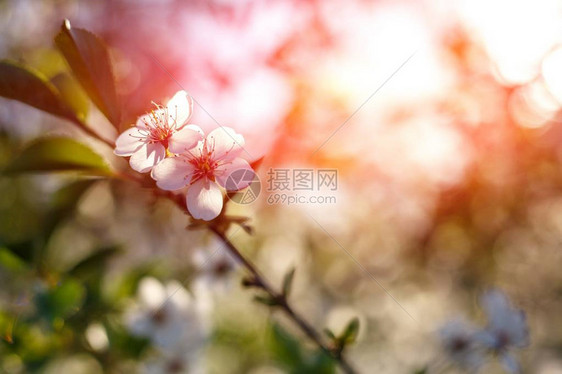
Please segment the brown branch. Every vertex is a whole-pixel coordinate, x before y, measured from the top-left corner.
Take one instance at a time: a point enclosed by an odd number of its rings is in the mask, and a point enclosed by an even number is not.
[[[345,358],[342,352],[337,352],[329,348],[323,341],[318,332],[299,315],[298,315],[290,305],[285,295],[276,291],[271,287],[253,264],[249,260],[245,258],[229,239],[220,231],[209,224],[209,229],[215,233],[225,244],[230,253],[236,257],[242,264],[253,276],[253,285],[260,288],[266,292],[272,299],[276,301],[276,305],[282,309],[298,326],[320,349],[337,362],[343,371],[348,374],[353,374],[357,373]]]

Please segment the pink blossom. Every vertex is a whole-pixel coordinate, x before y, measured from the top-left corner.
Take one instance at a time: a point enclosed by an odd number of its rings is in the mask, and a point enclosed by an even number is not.
[[[243,136],[236,133],[233,129],[226,127],[221,127],[212,131],[191,150],[179,147],[175,145],[169,146],[172,152],[180,154],[176,157],[171,157],[164,160],[153,168],[152,177],[157,181],[157,186],[165,190],[177,190],[189,185],[186,196],[186,204],[191,215],[196,219],[211,220],[219,215],[223,206],[223,194],[221,187],[231,191],[241,190],[249,185],[251,181],[243,181],[232,183],[232,179],[227,186],[227,180],[231,173],[238,170],[246,170],[253,171],[249,163],[240,156],[243,151],[244,140]]]
[[[138,118],[135,126],[125,131],[117,138],[114,153],[119,156],[130,157],[130,164],[133,169],[142,173],[148,172],[154,166],[167,157],[169,149],[179,149],[184,150],[194,147],[201,138],[200,133],[194,130],[192,126],[185,126],[192,114],[192,103],[185,91],[178,91],[165,107],[157,105],[155,110]]]

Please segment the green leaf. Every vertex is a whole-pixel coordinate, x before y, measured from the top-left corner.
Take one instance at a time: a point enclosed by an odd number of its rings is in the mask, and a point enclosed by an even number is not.
[[[85,298],[85,289],[78,281],[68,280],[61,284],[61,285],[50,292],[50,301],[51,299],[54,314],[61,317],[67,317],[73,314],[79,310]]]
[[[250,235],[254,234],[253,233],[253,227],[247,223],[250,219],[249,217],[239,216],[231,216],[229,215],[224,217],[227,222],[237,224],[247,233]],[[229,197],[234,195],[236,193],[228,193]]]
[[[119,253],[119,249],[115,247],[108,247],[97,251],[90,255],[85,258],[76,264],[73,268],[68,271],[68,274],[81,279],[87,278],[91,274],[97,271],[103,271],[104,266],[108,259],[118,253]]]
[[[89,105],[89,101],[87,96],[77,82],[68,73],[59,73],[51,79],[51,83],[57,88],[62,98],[68,107],[70,107],[76,115],[81,121],[85,121],[88,113]]]
[[[17,156],[11,161],[4,170],[5,173],[11,174],[29,172],[77,171],[92,175],[109,175],[111,172],[107,164],[102,157],[83,144],[75,141],[69,138],[59,137],[51,137],[37,140],[29,145]]]
[[[0,243],[4,246],[8,248],[11,253],[22,261],[26,264],[30,264],[34,258],[34,254],[38,251],[37,247],[39,246],[35,237],[34,239],[29,239],[25,240],[15,243],[1,243],[2,241],[0,239]]]
[[[255,295],[257,296],[254,296],[254,301],[255,301],[268,306],[275,306],[279,305],[279,302],[274,298],[269,295],[263,296],[259,295]]]
[[[53,194],[51,200],[49,209],[47,213],[49,218],[45,223],[44,230],[44,235],[46,241],[49,238],[60,223],[69,217],[74,213],[79,201],[85,192],[93,185],[99,181],[99,179],[82,179],[68,184],[62,187]]]
[[[71,68],[76,78],[94,103],[116,128],[119,130],[121,119],[120,107],[110,59],[109,53],[104,43],[95,35],[85,30],[77,28],[72,28],[69,21],[65,20],[62,25],[61,30],[55,38],[55,42],[57,46],[61,51]]]
[[[336,374],[336,364],[334,360],[328,355],[324,351],[319,351],[313,355],[312,359],[307,368],[304,372],[308,373],[312,372],[322,374]]]
[[[124,327],[122,323],[118,323],[119,320],[108,318],[104,325],[110,342],[111,342],[111,353],[120,358],[132,358],[136,360],[139,360],[144,352],[152,346],[148,338],[134,336]]]
[[[289,294],[291,290],[293,280],[296,269],[293,268],[289,271],[288,271],[284,277],[282,291],[284,296],[287,297]]]
[[[70,279],[66,279],[54,288],[45,290],[37,294],[36,299],[37,308],[40,315],[48,318],[53,322],[59,319],[64,319],[76,313],[81,307],[85,299],[86,293],[85,288],[77,281]]]
[[[303,366],[304,359],[300,344],[300,342],[286,331],[279,324],[275,323],[272,326],[272,350],[277,360],[278,360],[295,368]]]
[[[12,271],[12,272],[19,271],[26,271],[27,267],[26,263],[20,258],[13,253],[13,252],[6,248],[0,248],[0,268]]]
[[[326,328],[323,330],[325,334],[330,340],[334,341],[338,340],[337,339],[335,335],[330,329]]]
[[[54,85],[45,77],[39,72],[27,67],[12,62],[4,61],[0,61],[0,96],[10,99],[16,100],[51,114],[74,121],[76,121],[76,117],[68,106],[64,102],[63,98]]]
[[[81,179],[83,180],[78,180],[65,185],[53,193],[50,203],[50,207],[49,214],[51,215],[58,212],[71,210],[75,207],[78,201],[89,188],[100,180],[94,179]]]
[[[331,357],[322,351],[318,351],[312,352],[304,348],[299,340],[294,337],[285,330],[279,324],[275,323],[272,325],[271,344],[271,349],[275,360],[285,368],[287,373],[296,374],[306,373],[329,374],[335,373],[335,362]]]
[[[340,341],[345,345],[353,343],[356,339],[359,331],[360,324],[359,319],[356,317],[350,321],[340,337]]]

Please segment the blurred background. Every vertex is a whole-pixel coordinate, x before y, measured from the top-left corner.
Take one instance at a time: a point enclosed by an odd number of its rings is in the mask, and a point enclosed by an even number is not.
[[[348,350],[349,359],[362,373],[457,372],[446,365],[435,331],[446,321],[460,316],[484,322],[477,297],[492,286],[504,290],[516,306],[526,311],[532,343],[518,355],[524,373],[562,373],[562,152],[562,1],[300,1],[156,0],[66,1],[4,0],[0,2],[0,57],[27,63],[51,78],[69,71],[52,41],[64,18],[100,36],[109,45],[127,124],[183,88],[196,100],[192,122],[207,130],[221,124],[244,135],[251,158],[265,157],[260,170],[262,193],[252,205],[230,205],[231,213],[252,217],[253,237],[233,227],[230,237],[277,286],[291,266],[297,268],[291,302],[319,331],[325,326],[339,332],[353,316],[362,322],[357,343]],[[252,301],[254,291],[240,287],[243,271],[221,254],[207,260],[221,246],[203,231],[186,231],[187,219],[178,209],[130,183],[79,179],[68,175],[49,176],[0,177],[0,371],[8,373],[45,372],[107,373],[136,372],[184,372],[169,363],[170,351],[151,343],[152,333],[139,332],[136,314],[143,298],[161,298],[166,284],[184,289],[202,320],[196,323],[205,337],[190,358],[191,372],[236,373],[335,372],[284,316]],[[15,102],[0,99],[0,163],[5,163],[26,142],[44,134],[77,134],[68,123]],[[272,204],[266,189],[269,169],[337,169],[338,189],[321,193],[336,197],[330,203]],[[97,142],[84,138],[116,167],[125,170],[128,164]],[[89,104],[86,119],[113,137],[104,117]],[[502,373],[500,365],[490,361],[481,372]]]

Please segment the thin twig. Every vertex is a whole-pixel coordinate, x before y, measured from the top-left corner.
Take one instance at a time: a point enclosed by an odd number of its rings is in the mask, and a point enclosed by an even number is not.
[[[211,226],[208,228],[215,233],[225,244],[231,254],[235,256],[252,275],[254,278],[255,285],[265,291],[276,301],[278,306],[289,316],[310,339],[323,351],[329,356],[336,361],[343,371],[348,374],[355,374],[356,372],[347,361],[342,353],[337,353],[328,347],[322,340],[318,332],[299,315],[294,310],[290,305],[285,295],[276,291],[271,287],[253,264],[249,260],[245,258],[229,239],[222,232]]]

